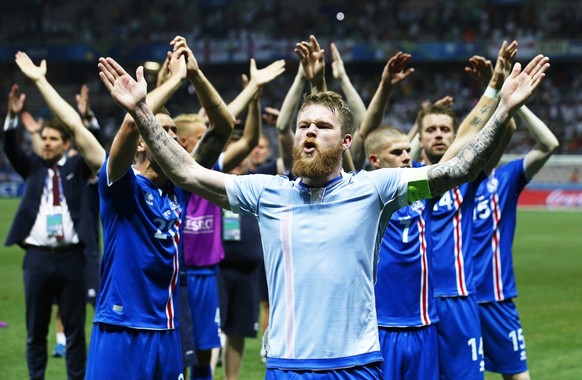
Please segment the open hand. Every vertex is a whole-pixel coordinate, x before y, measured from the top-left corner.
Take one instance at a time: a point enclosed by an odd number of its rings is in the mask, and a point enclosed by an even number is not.
[[[118,104],[129,112],[135,109],[139,102],[145,101],[147,93],[147,84],[143,72],[143,66],[139,66],[136,71],[136,81],[113,59],[109,57],[105,58],[101,57],[98,64],[100,70],[99,75],[107,89],[111,94],[113,98]]]
[[[45,76],[47,71],[46,60],[42,60],[39,66],[36,66],[25,52],[18,51],[15,56],[15,61],[18,66],[24,75],[33,81],[36,81],[41,78]]]
[[[528,100],[539,86],[544,77],[546,72],[550,66],[549,62],[549,58],[540,54],[532,59],[528,65],[522,70],[520,62],[515,64],[511,73],[502,86],[500,93],[500,103],[507,107],[510,112],[516,110]]]

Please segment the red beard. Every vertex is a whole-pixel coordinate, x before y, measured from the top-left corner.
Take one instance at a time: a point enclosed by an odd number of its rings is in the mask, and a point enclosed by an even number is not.
[[[312,138],[310,138],[305,140],[304,144],[300,147],[293,147],[293,155],[292,174],[296,177],[325,177],[330,175],[336,167],[341,158],[342,152],[342,142],[340,141],[336,146],[323,150],[321,150],[318,143]],[[307,143],[311,144],[316,149],[311,153],[304,153],[303,148]]]

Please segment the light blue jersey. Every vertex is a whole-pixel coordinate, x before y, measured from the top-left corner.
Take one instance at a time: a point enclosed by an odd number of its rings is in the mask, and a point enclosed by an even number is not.
[[[266,339],[268,368],[295,369],[320,369],[325,370],[357,366],[382,361],[379,346],[374,294],[374,285],[379,246],[392,211],[407,205],[407,169],[382,169],[371,172],[345,173],[321,188],[309,188],[297,180],[293,182],[284,177],[257,175],[227,177],[225,185],[233,212],[254,215],[258,220],[261,232],[270,302],[270,321]]]

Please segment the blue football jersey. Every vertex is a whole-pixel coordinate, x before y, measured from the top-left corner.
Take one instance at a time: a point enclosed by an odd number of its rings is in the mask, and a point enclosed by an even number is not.
[[[438,198],[433,198],[427,201],[431,226],[429,236],[429,254],[433,261],[433,280],[435,296],[466,296],[474,293],[475,289],[473,274],[473,254],[471,246],[472,238],[472,214],[475,198],[475,194],[479,179],[463,184],[448,191]]]
[[[477,288],[477,298],[479,302],[487,302],[500,301],[517,296],[512,257],[512,247],[515,233],[518,198],[528,181],[525,175],[523,159],[517,159],[494,170],[479,186],[476,195],[476,203],[473,215],[473,240],[475,271],[475,277]]]
[[[431,259],[428,255],[426,237],[428,228],[425,215],[426,200],[414,202],[411,206],[404,207],[394,212],[389,222],[381,244],[375,289],[378,324],[383,327],[413,327],[429,325],[438,321],[434,299],[434,295],[430,270],[432,265]]]
[[[178,301],[176,293],[179,269],[179,256],[178,251],[181,208],[180,204],[184,193],[170,184],[164,191],[155,186],[153,182],[131,169],[116,181],[109,185],[106,172],[107,159],[99,175],[100,211],[103,228],[104,250],[101,267],[101,285],[96,304],[94,321],[140,329],[173,329],[177,327],[176,306]]]

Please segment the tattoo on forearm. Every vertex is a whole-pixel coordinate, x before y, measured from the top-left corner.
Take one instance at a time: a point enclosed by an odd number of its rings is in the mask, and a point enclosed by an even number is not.
[[[470,125],[473,127],[477,127],[482,124],[481,123],[482,119],[480,117],[476,116],[474,116],[471,120]]]
[[[499,145],[505,133],[505,123],[500,122],[497,118],[492,118],[482,130],[454,157],[446,162],[434,165],[428,169],[427,176],[432,194],[437,195],[442,194],[453,187],[469,181],[475,178],[479,172]]]
[[[183,155],[177,154],[183,152],[175,150],[182,147],[171,146],[173,138],[163,129],[153,114],[139,107],[138,107],[133,116],[135,118],[137,127],[142,137],[146,142],[152,151],[152,152],[159,153],[158,157],[160,158],[159,162],[162,167],[177,167],[183,163]]]
[[[207,168],[211,168],[215,163],[223,149],[229,137],[212,131],[203,135],[202,139],[198,144],[193,155],[194,159],[201,165]]]

